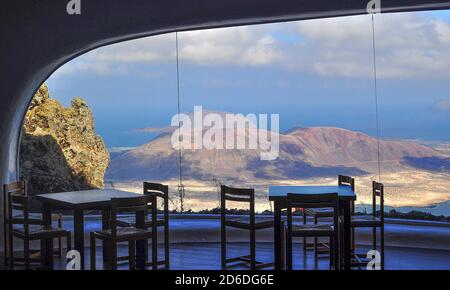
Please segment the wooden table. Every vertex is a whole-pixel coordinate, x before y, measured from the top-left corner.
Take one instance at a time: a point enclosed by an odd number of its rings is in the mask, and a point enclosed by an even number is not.
[[[338,193],[339,201],[339,207],[340,213],[343,217],[343,239],[342,252],[341,254],[343,263],[342,265],[344,270],[351,270],[351,229],[350,225],[351,219],[351,203],[356,200],[356,195],[350,186],[269,186],[269,200],[274,202],[274,245],[275,267],[276,271],[282,269],[282,247],[281,242],[282,228],[281,210],[287,208],[287,194],[292,193],[305,194]]]
[[[43,221],[45,225],[51,225],[51,216],[52,210],[63,209],[73,210],[74,220],[74,249],[80,252],[81,258],[81,269],[85,268],[84,259],[84,215],[83,211],[88,210],[97,210],[102,211],[102,228],[107,229],[109,225],[111,201],[111,198],[125,198],[142,196],[141,194],[109,189],[102,190],[100,189],[91,190],[45,194],[35,196],[43,204]],[[53,259],[52,255],[53,243],[52,239],[48,239],[42,243],[42,257],[44,266],[53,267]],[[136,264],[138,268],[144,268],[145,262],[145,258],[146,246],[144,241],[137,241],[136,248],[137,255]],[[136,223],[138,227],[144,227],[145,219],[144,213],[136,213]],[[107,257],[107,250],[104,243],[103,249],[104,257]]]

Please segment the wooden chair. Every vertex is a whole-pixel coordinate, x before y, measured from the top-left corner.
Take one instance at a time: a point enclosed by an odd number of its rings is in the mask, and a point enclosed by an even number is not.
[[[57,238],[60,242],[60,246],[59,255],[61,255],[62,248],[61,241],[64,236],[67,242],[67,251],[71,250],[71,233],[59,227],[48,226],[44,226],[42,219],[30,218],[29,205],[29,199],[26,188],[26,183],[22,181],[9,184],[5,184],[3,188],[4,192],[5,236],[5,266],[8,265],[10,269],[14,269],[15,262],[23,262],[26,269],[30,269],[31,262],[36,262],[41,260],[31,257],[32,253],[30,249],[30,242],[34,240],[41,240]],[[14,258],[14,237],[23,240],[24,246],[24,259]]]
[[[153,234],[152,239],[152,254],[157,260],[157,246],[158,242],[157,235],[157,227],[163,227],[164,231],[164,260],[157,261],[157,266],[164,265],[165,269],[169,270],[169,258],[170,254],[169,249],[169,195],[168,186],[166,185],[155,183],[144,182],[143,187],[143,194],[152,197],[152,202],[148,206],[148,210],[151,214],[150,218],[146,213],[145,227],[152,230]],[[127,220],[117,220],[117,225],[123,227],[136,226],[136,224]],[[163,218],[160,218],[157,213],[158,201],[159,197],[163,202]],[[147,265],[153,265],[153,263],[148,263]]]
[[[288,193],[287,212],[286,246],[286,267],[289,271],[293,269],[293,260],[292,241],[294,237],[301,237],[305,238],[312,237],[316,238],[321,237],[325,237],[329,238],[330,248],[330,269],[339,269],[338,247],[339,229],[338,231],[339,219],[339,212],[338,193],[333,193],[312,195],[310,194],[296,194]],[[313,209],[330,209],[332,213],[333,223],[331,224],[293,224],[292,217],[292,212],[294,208]]]
[[[307,216],[312,216],[314,224],[318,224],[320,218],[329,218],[333,217],[333,211],[329,208],[324,208],[320,209],[303,209],[303,223],[306,224],[307,222]],[[313,247],[316,260],[319,256],[319,254],[324,254],[329,253],[329,246],[326,242],[324,243],[319,243],[317,236],[314,240]],[[353,177],[340,175],[338,177],[338,186],[350,186],[354,192],[355,189],[355,182]],[[305,236],[303,243],[305,253],[308,248],[309,244],[307,243],[307,239]],[[354,210],[354,204],[352,201],[351,211],[353,214]],[[354,230],[352,233],[352,240],[354,242]],[[352,246],[354,243],[352,242]]]
[[[221,264],[223,269],[225,269],[229,263],[242,262],[249,264],[252,270],[260,269],[272,266],[275,264],[273,263],[264,263],[256,261],[256,231],[259,230],[273,227],[274,223],[272,218],[256,218],[255,213],[255,194],[254,189],[246,188],[233,188],[221,185]],[[226,246],[227,241],[226,234],[226,227],[231,227],[246,230],[248,230],[250,234],[250,255],[241,256],[232,258],[227,258],[226,251],[227,253]],[[249,217],[237,217],[227,218],[226,209],[226,202],[229,201],[249,203],[249,207],[250,213]]]
[[[22,194],[28,196],[27,186],[25,181],[20,181],[9,184],[3,184],[3,197],[4,205],[3,209],[4,223],[5,224],[3,233],[4,237],[4,264],[7,268],[10,262],[8,241],[11,234],[9,224],[8,214],[7,210],[8,198],[8,193],[15,192],[18,194]],[[41,217],[36,217],[34,213],[29,216],[29,225],[43,225],[43,221]],[[33,263],[33,262],[40,263],[40,251],[30,250],[30,262]],[[58,213],[52,215],[52,220],[57,222],[57,228],[63,228],[62,223],[62,215]],[[62,239],[61,237],[57,238],[58,244],[58,249],[54,251],[58,257],[62,257],[63,252]],[[13,223],[18,224],[23,224],[23,215],[17,214],[13,212]],[[23,263],[25,259],[21,258],[15,258],[13,262],[18,262]]]
[[[384,188],[383,184],[373,181],[372,186],[372,214],[367,216],[368,215],[353,215],[351,219],[351,225],[353,230],[356,228],[372,228],[372,249],[375,250],[377,249],[377,229],[380,228],[380,253],[381,259],[380,264],[380,268],[384,270],[384,204]],[[355,251],[354,255],[354,259],[352,262],[352,267],[364,267],[367,265],[368,261],[365,254],[357,254]],[[377,209],[377,200],[379,197],[379,209]]]
[[[121,213],[135,213],[136,215],[139,213],[145,214],[147,210],[148,205],[151,201],[152,197],[144,195],[142,197],[122,198],[115,198],[111,199],[111,212],[110,229],[106,229],[90,233],[90,250],[91,270],[96,270],[96,239],[99,239],[105,242],[105,245],[110,252],[108,259],[112,270],[116,270],[118,261],[117,254],[117,244],[121,242],[128,242],[129,251],[128,256],[130,270],[134,270],[136,265],[136,247],[135,242],[141,240],[145,240],[148,244],[148,240],[152,238],[152,231],[147,229],[130,226],[126,227],[119,227],[117,224],[117,216]],[[154,264],[156,264],[156,260],[153,260]]]

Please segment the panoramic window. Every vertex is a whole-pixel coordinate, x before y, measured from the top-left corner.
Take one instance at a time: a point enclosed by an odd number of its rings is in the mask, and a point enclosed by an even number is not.
[[[174,211],[214,213],[219,204],[220,185],[255,187],[258,212],[272,211],[267,192],[270,185],[336,185],[338,175],[348,175],[356,178],[357,210],[364,213],[372,210],[371,181],[382,181],[385,185],[386,210],[394,217],[410,214],[416,218],[449,217],[450,155],[450,101],[449,90],[450,64],[447,57],[450,46],[450,26],[447,12],[384,14],[375,18],[374,26],[368,15],[347,17],[174,33],[134,40],[99,48],[69,62],[51,76],[36,94],[25,119],[21,148],[21,175],[30,182],[30,190],[34,193],[68,191],[102,187],[142,192],[142,181],[150,181],[168,184],[170,189],[170,209]],[[183,133],[183,146],[174,142],[176,133]]]
[[[0,21],[1,58],[2,88],[0,95],[0,177],[2,184],[0,223],[0,269],[20,270],[151,270],[152,280],[182,287],[289,285],[289,275],[298,280],[297,270],[450,270],[450,9],[450,1],[283,1],[111,1],[21,1],[6,1]],[[243,269],[276,271],[251,274],[231,271]],[[178,271],[161,275],[160,269]]]

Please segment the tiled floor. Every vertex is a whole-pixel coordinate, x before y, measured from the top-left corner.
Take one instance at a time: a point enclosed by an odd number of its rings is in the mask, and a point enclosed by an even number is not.
[[[405,269],[416,270],[427,269],[450,269],[450,251],[390,247],[386,249],[386,269],[402,270]],[[220,269],[220,243],[192,243],[190,244],[172,244],[170,249],[171,253],[171,269],[178,270],[194,269],[205,270],[216,270]],[[294,255],[294,268],[301,270],[313,270],[315,269],[324,270],[328,269],[328,258],[322,258],[316,263],[314,262],[313,253],[309,251],[305,257],[300,244],[296,244],[294,250],[296,251]],[[269,243],[258,243],[257,248],[257,257],[259,261],[270,262],[273,258],[273,245]],[[247,243],[229,243],[229,256],[241,255],[248,253]],[[55,257],[55,268],[60,269],[65,269],[65,262]],[[97,269],[103,269],[101,254],[97,254]],[[127,251],[126,245],[119,248],[119,255],[126,255]],[[229,269],[248,269],[243,265],[237,265]],[[118,269],[128,269],[127,263],[123,262]],[[364,247],[358,247],[363,252],[369,250]],[[89,257],[87,253],[86,261],[89,263]],[[158,251],[162,254],[162,246]],[[102,252],[99,247],[97,253]]]

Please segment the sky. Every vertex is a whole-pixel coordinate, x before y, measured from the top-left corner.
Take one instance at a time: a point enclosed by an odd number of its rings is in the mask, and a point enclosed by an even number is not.
[[[373,52],[371,16],[367,15],[185,32],[178,34],[179,48],[180,102],[182,112],[192,112],[195,105],[207,110],[241,113],[267,113],[280,115],[280,130],[285,131],[295,127],[326,126],[341,127],[375,136],[377,128],[376,112],[378,107],[378,124],[381,138],[394,138],[450,141],[450,11],[375,15],[375,26],[378,102],[375,107]],[[62,66],[46,81],[52,97],[69,106],[72,98],[79,96],[86,100],[94,115],[96,130],[105,140],[107,147],[133,147],[147,142],[156,135],[159,128],[168,126],[177,109],[177,94],[175,34],[171,33],[111,45],[91,51]],[[138,130],[149,127],[154,130]]]

